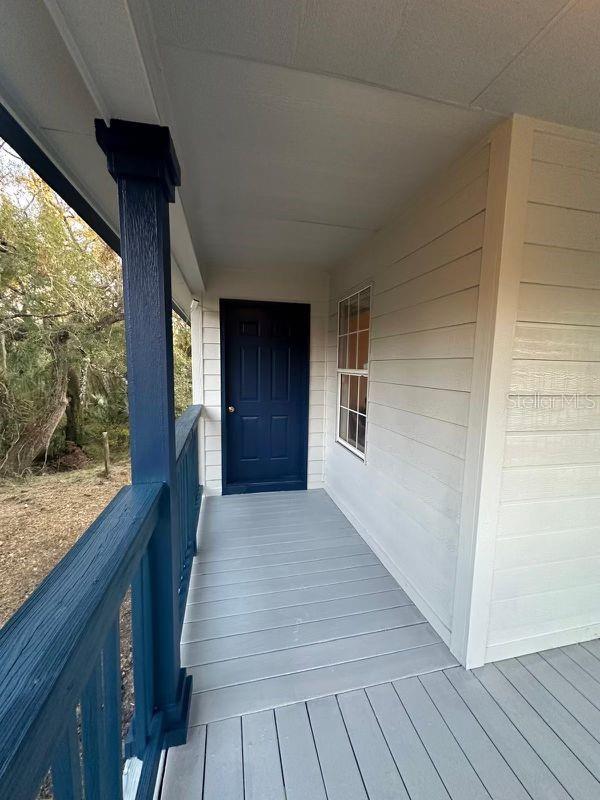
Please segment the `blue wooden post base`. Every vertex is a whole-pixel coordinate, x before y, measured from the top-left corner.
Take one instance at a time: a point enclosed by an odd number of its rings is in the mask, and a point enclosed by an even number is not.
[[[180,184],[180,171],[168,128],[113,119],[108,127],[103,120],[96,120],[96,139],[107,157],[108,168],[118,185],[123,274],[132,475],[133,484],[163,482],[168,488],[161,500],[159,524],[149,546],[146,579],[135,581],[132,597],[133,627],[144,639],[143,651],[147,653],[142,669],[137,669],[135,729],[132,751],[140,758],[156,727],[151,720],[160,715],[165,742],[170,746],[185,741],[192,679],[181,669],[179,649],[180,639],[179,606],[180,548],[175,453],[169,218],[168,203],[174,201],[174,188]],[[136,642],[134,638],[134,662],[136,657]]]

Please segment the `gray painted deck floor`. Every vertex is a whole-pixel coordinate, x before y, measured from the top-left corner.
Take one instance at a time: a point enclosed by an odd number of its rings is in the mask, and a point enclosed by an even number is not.
[[[182,646],[183,661],[195,678],[188,743],[167,753],[162,800],[326,800],[407,800],[475,800],[483,798],[498,800],[589,800],[600,797],[600,642],[593,642],[503,662],[470,672],[462,669],[324,491],[208,498],[203,512],[201,549],[194,565]]]

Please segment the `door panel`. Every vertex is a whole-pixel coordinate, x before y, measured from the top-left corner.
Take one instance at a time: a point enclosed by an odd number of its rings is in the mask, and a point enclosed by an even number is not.
[[[223,427],[223,493],[263,491],[306,488],[308,420],[309,341],[309,305],[296,304],[221,301],[223,377],[222,381]]]

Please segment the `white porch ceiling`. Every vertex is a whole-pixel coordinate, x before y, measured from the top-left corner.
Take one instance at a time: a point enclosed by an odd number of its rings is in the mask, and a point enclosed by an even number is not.
[[[6,103],[114,225],[116,221],[116,193],[93,139],[93,117],[99,114],[170,124],[182,165],[184,180],[174,221],[174,250],[191,291],[201,288],[200,275],[224,268],[259,270],[330,269],[383,223],[414,191],[504,115],[517,112],[600,131],[600,49],[597,45],[600,5],[592,0],[229,0],[49,0],[41,1],[3,0],[0,33],[0,91]]]
[[[426,178],[493,123],[496,117],[331,77],[234,58],[163,46],[161,53],[176,119],[186,123],[177,126],[180,152],[188,179],[182,193],[200,260],[214,267],[272,269],[299,266],[325,268],[342,258],[381,225],[400,201],[417,188]]]

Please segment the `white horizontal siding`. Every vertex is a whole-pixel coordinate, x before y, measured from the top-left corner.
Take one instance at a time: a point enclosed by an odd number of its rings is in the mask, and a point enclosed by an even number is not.
[[[479,250],[475,251],[459,258],[432,271],[396,286],[377,295],[377,313],[385,314],[452,294],[478,285],[479,281],[481,256]]]
[[[444,421],[460,425],[466,426],[468,419],[469,392],[468,392],[388,383],[380,383],[374,380],[370,384],[370,400],[374,403],[415,413],[440,421]]]
[[[371,401],[369,405],[369,426],[374,425],[391,432],[396,432],[408,438],[433,446],[441,452],[464,458],[466,439],[466,430],[464,426],[426,417],[419,413],[414,413],[379,405]]]
[[[418,358],[422,359],[433,358],[439,359],[472,358],[473,354],[475,330],[475,324],[464,323],[459,325],[392,336],[382,339],[377,339],[371,342],[371,362],[399,358]]]
[[[378,297],[374,298],[371,336],[374,341],[378,339],[402,334],[443,328],[475,322],[477,311],[477,286],[464,291],[440,297],[430,301],[413,305],[383,314],[379,314]]]
[[[524,467],[558,465],[567,465],[575,461],[579,464],[597,464],[600,451],[600,430],[569,431],[554,430],[534,432],[512,432],[507,434],[504,461],[506,467]]]
[[[451,626],[465,451],[472,374],[490,149],[485,145],[458,163],[397,222],[377,234],[350,262],[340,267],[332,277],[328,352],[326,488],[365,535],[438,630],[447,640]],[[366,461],[362,462],[335,441],[337,388],[336,363],[337,298],[369,282],[373,285]]]
[[[522,280],[526,283],[600,289],[600,271],[598,267],[598,257],[596,253],[541,245],[527,244],[523,247]]]
[[[509,405],[488,646],[489,660],[589,638],[600,633],[600,353],[600,142],[541,131],[535,133],[517,321],[515,332]]]
[[[466,392],[470,390],[472,375],[472,359],[397,359],[374,361],[371,370],[371,379],[383,383],[401,383],[405,385],[435,389],[447,389]]]

